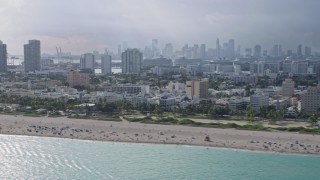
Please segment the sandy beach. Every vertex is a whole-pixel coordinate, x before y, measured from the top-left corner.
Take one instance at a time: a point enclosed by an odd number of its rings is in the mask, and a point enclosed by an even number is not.
[[[6,115],[0,115],[0,134],[39,136],[54,137],[69,138],[90,140],[123,142],[146,143],[177,144],[229,148],[242,149],[256,151],[263,151],[285,153],[314,154],[320,155],[320,135],[303,134],[284,132],[273,132],[253,131],[229,129],[222,129],[198,127],[193,127],[177,125],[164,125],[136,123],[124,121],[120,122],[105,121],[81,119],[72,119],[65,117],[33,117]],[[209,141],[205,141],[206,136],[209,137]]]

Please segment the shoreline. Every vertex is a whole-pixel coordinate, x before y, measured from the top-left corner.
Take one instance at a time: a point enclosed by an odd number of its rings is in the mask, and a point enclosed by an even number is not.
[[[282,154],[313,155],[320,155],[320,139],[318,135],[303,134],[284,132],[272,132],[254,131],[230,129],[221,129],[201,127],[196,127],[172,125],[146,124],[122,121],[121,122],[103,121],[87,119],[71,119],[64,117],[32,117],[8,115],[0,115],[0,134],[13,135],[50,137],[96,141],[134,143],[174,145],[193,146],[199,146],[207,148],[223,148],[243,151]],[[209,136],[211,141],[204,141],[205,136]]]
[[[158,143],[138,142],[133,142],[117,141],[113,141],[93,140],[86,139],[68,138],[63,137],[47,136],[28,135],[8,134],[0,134],[0,135],[7,136],[8,136],[29,137],[55,139],[60,140],[58,139],[69,140],[73,141],[72,140],[88,142],[108,143],[112,143],[121,144],[121,143],[126,144],[131,144],[150,145],[156,145],[175,146],[187,148],[203,148],[208,149],[225,150],[232,151],[245,152],[263,154],[283,155],[295,156],[312,157],[320,157],[320,155],[316,154],[298,153],[290,153],[271,151],[265,151],[253,150],[237,148],[226,147],[208,146],[196,145],[180,144],[162,143]]]

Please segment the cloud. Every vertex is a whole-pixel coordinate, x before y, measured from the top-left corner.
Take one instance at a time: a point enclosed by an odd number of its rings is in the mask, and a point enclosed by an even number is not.
[[[75,53],[82,53],[96,49],[102,51],[104,47],[115,50],[117,45],[123,41],[127,41],[130,47],[142,47],[155,37],[162,43],[173,42],[177,48],[186,43],[208,43],[207,47],[214,47],[215,39],[219,37],[224,41],[233,38],[244,47],[251,47],[255,44],[262,44],[267,49],[275,43],[282,43],[284,48],[295,49],[298,44],[312,45],[314,49],[320,51],[320,25],[315,21],[320,14],[318,10],[320,1],[312,0],[289,0],[285,1],[271,0],[227,0],[147,0],[67,0],[0,0],[0,38],[8,44],[9,52],[22,54],[22,46],[29,39],[39,38],[42,42],[42,51],[47,52],[55,52],[55,46],[65,47],[66,51],[71,51]]]

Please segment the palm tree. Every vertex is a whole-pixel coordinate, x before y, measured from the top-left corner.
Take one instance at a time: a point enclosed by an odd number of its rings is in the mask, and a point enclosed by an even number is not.
[[[276,122],[277,116],[277,112],[273,110],[272,110],[267,114],[267,118],[271,119],[270,120],[270,124],[275,124]]]
[[[319,126],[318,122],[320,115],[318,114],[314,114],[309,118],[309,122],[312,127]]]
[[[215,111],[214,107],[211,107],[208,112],[208,115],[212,117],[214,117],[216,115],[216,111]]]
[[[154,112],[159,116],[161,117],[163,114],[163,110],[161,106],[160,105],[156,105]]]
[[[246,109],[246,117],[252,124],[253,122],[255,117],[255,113],[251,105],[249,105]]]

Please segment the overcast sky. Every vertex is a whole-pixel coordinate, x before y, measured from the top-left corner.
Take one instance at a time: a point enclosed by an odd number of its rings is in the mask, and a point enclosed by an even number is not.
[[[320,0],[0,0],[0,40],[7,44],[9,53],[14,54],[23,54],[23,45],[30,39],[41,39],[42,52],[55,53],[55,46],[60,46],[63,51],[79,54],[96,50],[102,51],[106,48],[116,50],[118,44],[124,41],[128,42],[129,47],[136,47],[141,48],[155,38],[159,40],[161,46],[171,41],[175,48],[179,48],[184,44],[206,43],[208,48],[215,47],[216,38],[220,38],[221,43],[231,38],[235,39],[236,44],[241,44],[242,50],[246,47],[252,47],[256,44],[261,44],[264,49],[270,49],[273,44],[279,43],[286,49],[290,48],[295,50],[299,43],[312,46],[314,51],[320,51],[320,25],[319,21],[320,15]]]

